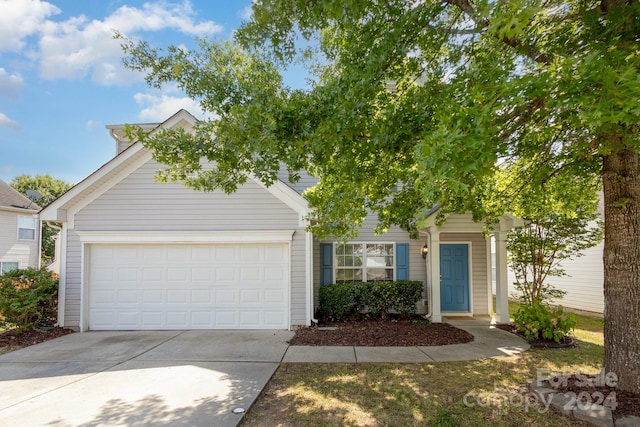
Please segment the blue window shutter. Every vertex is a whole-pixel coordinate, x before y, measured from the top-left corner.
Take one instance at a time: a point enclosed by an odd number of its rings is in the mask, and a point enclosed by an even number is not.
[[[404,243],[402,244],[396,244],[396,280],[409,280],[409,244]]]
[[[320,268],[321,266],[320,282],[321,286],[325,285],[332,284],[333,280],[333,244],[329,243],[320,243]]]

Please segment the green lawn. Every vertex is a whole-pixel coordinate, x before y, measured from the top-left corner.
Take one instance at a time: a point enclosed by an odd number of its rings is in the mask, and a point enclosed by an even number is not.
[[[603,354],[602,320],[577,315],[578,323],[575,334],[579,341],[576,348],[557,350],[530,350],[521,355],[480,361],[424,364],[282,364],[258,400],[245,417],[242,426],[346,426],[562,426],[573,425],[572,421],[546,411],[540,406],[529,406],[524,403],[528,394],[525,385],[535,379],[538,369],[548,369],[553,372],[595,372],[601,369]]]

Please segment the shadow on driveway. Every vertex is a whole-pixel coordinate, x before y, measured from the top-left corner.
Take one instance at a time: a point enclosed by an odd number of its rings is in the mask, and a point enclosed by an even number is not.
[[[143,425],[235,426],[242,416],[230,412],[236,407],[248,408],[274,373],[285,353],[293,333],[285,331],[137,331],[133,332],[92,332],[70,335],[0,356],[0,425],[41,425],[64,426],[113,425]]]

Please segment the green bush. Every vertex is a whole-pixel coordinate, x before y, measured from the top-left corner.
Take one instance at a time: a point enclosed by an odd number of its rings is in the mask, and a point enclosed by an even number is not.
[[[326,319],[330,319],[338,321],[352,318],[358,315],[362,305],[361,286],[364,284],[357,282],[351,282],[347,283],[339,283],[320,287],[319,292],[319,316]]]
[[[394,310],[405,316],[410,316],[416,314],[418,301],[422,298],[423,283],[418,281],[381,281],[377,282],[350,282],[327,285],[320,288],[319,297],[319,316],[326,319],[341,320],[357,317],[363,310],[367,310],[370,317],[385,317],[389,311]]]
[[[1,318],[0,322],[3,326],[16,327],[20,332],[34,327],[53,325],[57,317],[57,302],[58,280],[49,272],[44,269],[39,270],[30,268],[9,271],[0,276],[0,314]]]
[[[546,339],[560,343],[565,336],[571,331],[576,324],[576,320],[573,314],[565,312],[561,306],[554,310],[543,304],[535,304],[533,305],[522,305],[514,315],[514,322],[518,329],[524,334],[526,338],[531,340]]]

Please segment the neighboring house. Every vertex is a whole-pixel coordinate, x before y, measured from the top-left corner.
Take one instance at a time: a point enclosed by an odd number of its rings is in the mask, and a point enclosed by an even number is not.
[[[87,330],[158,329],[288,329],[313,323],[319,286],[341,280],[409,279],[425,282],[424,298],[418,309],[439,323],[443,315],[485,316],[492,312],[489,241],[483,238],[482,227],[466,215],[451,216],[443,227],[435,224],[435,213],[424,221],[420,240],[411,240],[406,232],[396,227],[377,237],[372,233],[375,222],[371,217],[365,221],[358,238],[343,244],[315,239],[305,228],[309,208],[301,193],[316,181],[305,175],[297,184],[287,184],[284,176],[268,188],[253,176],[233,194],[194,191],[178,183],[160,183],[155,180],[155,172],[163,166],[153,160],[150,151],[138,143],[129,143],[124,135],[124,125],[109,125],[108,129],[116,142],[117,156],[41,211],[41,220],[61,223],[60,250],[56,257],[60,262],[59,323],[64,326]],[[498,306],[498,320],[507,316],[506,251],[501,243]],[[188,112],[181,110],[163,123],[143,125],[148,129],[183,127],[188,131],[196,121]],[[510,217],[503,217],[496,233],[502,243],[506,233],[517,221]],[[424,245],[430,250],[426,260],[421,256]]]
[[[39,264],[39,223],[36,215],[40,207],[15,190],[6,183],[0,179],[0,274],[14,269],[32,267],[37,268]]]

